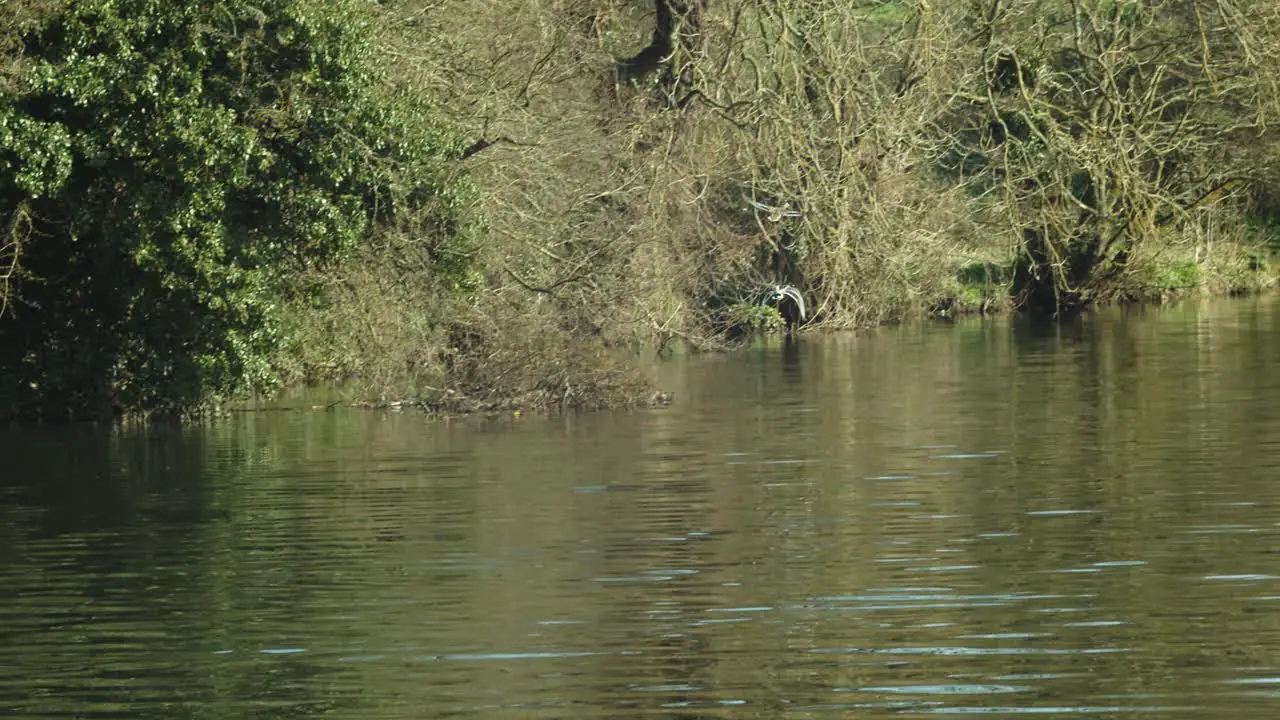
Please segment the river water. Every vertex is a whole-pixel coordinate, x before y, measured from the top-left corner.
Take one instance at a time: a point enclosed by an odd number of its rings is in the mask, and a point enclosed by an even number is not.
[[[0,447],[0,718],[537,718],[1112,717],[1261,718],[1280,709],[1280,303],[1263,299],[1102,312],[1056,328],[1005,318],[887,328],[870,334],[770,342],[743,353],[672,361],[657,370],[677,402],[657,411],[456,421],[357,410],[255,413],[185,429],[4,429]]]

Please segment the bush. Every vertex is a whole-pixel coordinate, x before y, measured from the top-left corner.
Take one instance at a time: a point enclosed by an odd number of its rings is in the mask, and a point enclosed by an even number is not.
[[[104,416],[126,411],[186,411],[219,396],[274,384],[271,358],[282,339],[280,306],[308,291],[296,278],[345,257],[378,225],[415,228],[424,238],[420,255],[440,274],[465,276],[465,255],[446,247],[457,232],[458,188],[444,178],[443,161],[461,152],[459,141],[410,95],[389,93],[371,43],[375,20],[368,4],[354,0],[225,0],[207,3],[165,3],[152,0],[82,0],[17,27],[24,67],[0,83],[0,209],[9,219],[0,258],[11,260],[0,342],[0,412],[28,416]]]

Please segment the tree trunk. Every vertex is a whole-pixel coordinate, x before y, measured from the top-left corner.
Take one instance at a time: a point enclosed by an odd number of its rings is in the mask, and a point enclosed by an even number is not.
[[[659,72],[661,85],[669,89],[682,81],[683,72],[672,64],[678,48],[686,58],[698,49],[700,42],[700,28],[702,16],[706,9],[706,0],[654,0],[655,8],[654,31],[650,43],[636,55],[615,62],[615,74],[619,82],[633,82]]]

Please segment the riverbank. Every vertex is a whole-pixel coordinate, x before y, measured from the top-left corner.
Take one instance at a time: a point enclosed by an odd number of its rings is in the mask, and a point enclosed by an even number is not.
[[[194,414],[232,399],[315,382],[342,382],[368,403],[410,398],[432,409],[585,409],[642,404],[655,395],[632,359],[680,344],[696,352],[726,350],[786,323],[763,299],[772,287],[791,287],[807,309],[800,332],[862,329],[919,317],[1015,311],[1050,317],[1113,303],[1259,291],[1275,284],[1280,235],[1280,136],[1268,122],[1280,109],[1280,9],[1048,3],[1035,15],[999,2],[804,5],[669,0],[597,8],[462,0],[443,10],[424,0],[376,4],[345,0],[231,0],[215,9],[136,2],[25,0],[0,35],[0,416],[42,419]]]

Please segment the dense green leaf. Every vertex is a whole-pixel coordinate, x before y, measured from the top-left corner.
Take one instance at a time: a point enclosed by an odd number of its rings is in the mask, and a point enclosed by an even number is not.
[[[352,0],[225,0],[207,3],[176,3],[153,0],[82,0],[21,31],[29,66],[17,90],[0,96],[0,207],[11,214],[28,207],[33,227],[21,249],[21,276],[0,327],[0,403],[9,413],[45,416],[188,409],[220,395],[272,385],[271,354],[281,340],[278,298],[293,291],[298,271],[344,257],[376,228],[414,219],[420,225],[453,229],[457,204],[435,201],[456,191],[442,175],[443,165],[459,145],[420,99],[390,91],[372,49],[370,5]],[[444,262],[441,273],[465,274],[467,269]]]

